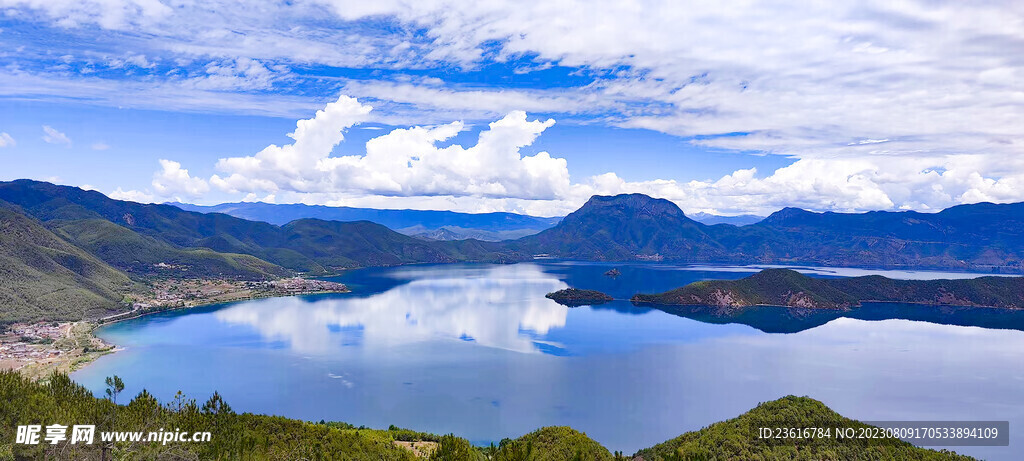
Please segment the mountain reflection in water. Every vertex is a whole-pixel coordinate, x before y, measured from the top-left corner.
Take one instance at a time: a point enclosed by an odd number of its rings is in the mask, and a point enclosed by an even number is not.
[[[547,293],[568,287],[613,291],[619,298],[627,298],[634,292],[668,285],[666,280],[677,280],[680,275],[704,279],[708,266],[675,269],[672,265],[621,267],[622,275],[614,279],[601,276],[612,265],[590,264],[527,264],[491,265],[414,266],[374,271],[356,271],[355,283],[367,288],[352,296],[278,299],[273,302],[238,303],[216,311],[214,315],[222,323],[251,326],[267,340],[287,342],[293,350],[305,353],[328,353],[342,345],[392,346],[446,338],[473,341],[482,346],[521,352],[566,353],[559,343],[540,339],[552,329],[564,327],[569,308],[543,297]],[[624,314],[641,314],[653,309],[710,324],[743,324],[767,333],[794,333],[818,327],[839,318],[870,320],[902,319],[949,325],[1024,330],[1024,310],[884,303],[869,303],[851,310],[804,309],[769,306],[726,308],[711,306],[668,306],[636,305],[620,300],[592,308]],[[745,276],[749,270],[723,271],[716,276]],[[807,273],[824,276],[820,269],[811,268]],[[921,272],[914,274],[927,278],[934,274]]]
[[[339,341],[367,346],[392,346],[442,338],[456,338],[475,342],[482,346],[525,352],[539,352],[534,336],[546,335],[551,328],[564,327],[568,308],[543,297],[546,293],[567,287],[564,283],[534,265],[507,265],[455,271],[447,277],[442,271],[429,278],[418,279],[367,297],[348,297],[320,299],[313,303],[301,298],[290,298],[269,303],[255,302],[238,304],[216,311],[215,317],[225,323],[251,326],[267,339],[288,341],[294,350],[307,353],[324,353],[332,351]]]

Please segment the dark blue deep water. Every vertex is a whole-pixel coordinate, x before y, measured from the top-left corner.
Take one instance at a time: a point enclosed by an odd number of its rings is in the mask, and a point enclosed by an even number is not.
[[[544,425],[571,425],[612,449],[628,453],[739,414],[761,402],[792,394],[816,398],[846,416],[862,420],[1010,420],[1011,447],[956,447],[956,451],[992,459],[1016,459],[1024,439],[1024,312],[909,305],[868,305],[845,313],[765,307],[729,313],[709,308],[648,309],[625,301],[636,292],[659,292],[701,279],[740,278],[757,269],[732,267],[687,267],[653,264],[618,265],[551,261],[510,265],[429,265],[352,271],[334,279],[349,284],[354,293],[268,299],[212,306],[146,317],[103,327],[99,336],[124,348],[75,373],[74,378],[101,395],[104,377],[116,374],[125,379],[127,396],[145,388],[166,402],[179,390],[201,402],[217,389],[235,409],[312,420],[335,420],[385,429],[390,424],[437,433],[456,433],[480,444],[518,436]],[[569,286],[600,290],[622,299],[599,307],[567,308],[543,297],[546,293]],[[875,271],[895,278],[949,278],[969,275]],[[805,269],[815,276],[850,276],[871,272],[853,269]],[[614,280],[602,274],[614,266],[623,274]]]

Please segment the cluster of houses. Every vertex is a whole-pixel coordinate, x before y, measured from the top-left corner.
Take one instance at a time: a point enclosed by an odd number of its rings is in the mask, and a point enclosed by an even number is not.
[[[5,333],[0,336],[0,360],[20,362],[35,361],[60,356],[62,351],[53,347],[53,343],[64,336],[67,325],[48,322],[10,325]]]

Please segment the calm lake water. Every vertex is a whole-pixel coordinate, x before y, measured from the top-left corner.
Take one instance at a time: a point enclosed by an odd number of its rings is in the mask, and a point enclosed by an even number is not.
[[[610,449],[628,453],[739,414],[761,402],[792,394],[814,397],[847,417],[863,420],[1010,420],[1011,447],[957,447],[958,452],[993,459],[1018,459],[1024,445],[1024,312],[907,305],[870,305],[845,313],[764,307],[731,314],[710,308],[646,309],[621,300],[598,307],[567,308],[543,297],[546,293],[569,286],[600,290],[624,300],[636,292],[659,292],[701,279],[741,278],[758,269],[746,267],[688,267],[654,264],[615,265],[590,263],[544,262],[509,265],[429,265],[352,271],[334,279],[349,284],[352,294],[263,299],[150,316],[103,327],[97,335],[125,348],[75,373],[74,378],[102,396],[104,377],[116,374],[125,379],[127,396],[145,388],[166,402],[179,390],[202,402],[217,389],[235,409],[312,420],[336,420],[385,429],[390,424],[437,433],[455,433],[479,444],[514,437],[547,425],[568,425],[585,432]],[[869,271],[897,278],[971,277],[965,274]],[[826,277],[863,275],[863,269],[803,269],[806,273]],[[616,266],[623,274],[614,280],[602,274]]]

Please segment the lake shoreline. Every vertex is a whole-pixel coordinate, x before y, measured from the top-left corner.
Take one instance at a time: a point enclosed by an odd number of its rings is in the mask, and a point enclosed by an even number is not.
[[[347,287],[343,290],[335,289],[286,293],[262,293],[257,295],[227,300],[207,299],[154,309],[136,308],[131,311],[118,313],[95,319],[58,323],[58,328],[67,330],[64,336],[73,343],[74,347],[63,349],[41,347],[46,345],[21,340],[9,341],[4,344],[11,348],[26,351],[26,354],[38,353],[47,356],[38,360],[21,360],[9,359],[0,363],[0,369],[10,369],[18,371],[33,380],[46,380],[55,370],[69,374],[84,368],[103,356],[126,350],[124,347],[109,342],[94,334],[98,328],[161,313],[183,311],[206,306],[284,297],[352,293]],[[15,328],[52,323],[43,321],[30,324],[18,324]],[[47,337],[46,340],[57,341],[61,338]],[[79,347],[82,343],[88,346]]]

